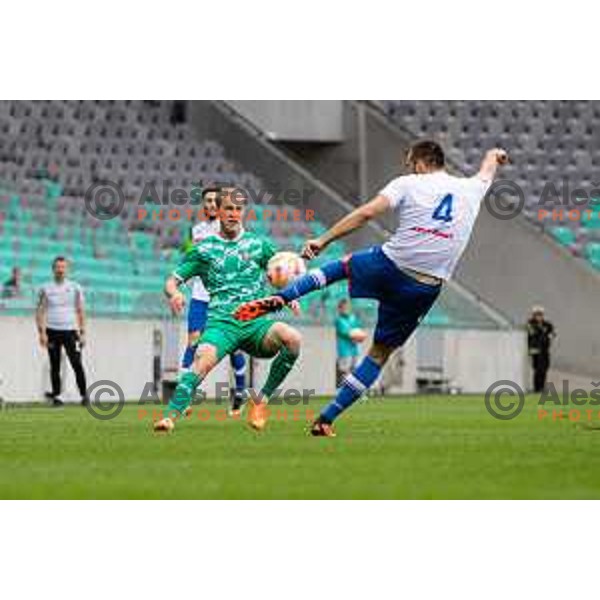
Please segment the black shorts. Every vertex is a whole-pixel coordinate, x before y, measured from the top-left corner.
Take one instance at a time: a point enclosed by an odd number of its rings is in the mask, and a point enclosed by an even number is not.
[[[59,330],[47,328],[46,332],[48,340],[48,348],[59,347],[74,346],[77,351],[81,351],[78,332],[75,330]]]

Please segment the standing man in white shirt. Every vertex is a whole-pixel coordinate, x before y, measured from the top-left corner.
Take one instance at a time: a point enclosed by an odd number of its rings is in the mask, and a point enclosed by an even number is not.
[[[342,260],[332,261],[302,276],[273,296],[243,304],[235,311],[238,319],[249,320],[277,310],[306,294],[344,279],[348,279],[350,296],[354,298],[371,298],[379,301],[378,316],[372,344],[365,358],[345,379],[334,400],[323,410],[311,429],[312,435],[334,437],[332,422],[373,385],[391,354],[405,343],[435,302],[445,281],[449,279],[468,242],[483,200],[494,179],[498,166],[508,161],[505,150],[493,149],[486,153],[478,173],[472,177],[455,177],[446,172],[444,151],[435,141],[423,141],[415,144],[408,153],[407,163],[413,174],[395,178],[372,199],[343,218],[320,237],[306,242],[303,253],[309,259],[318,256],[329,244],[363,226],[372,219],[392,210],[396,220],[396,230],[384,244],[356,252]]]
[[[83,291],[80,285],[67,278],[68,264],[64,257],[58,255],[52,263],[53,281],[42,286],[39,293],[36,314],[36,323],[41,347],[48,349],[52,391],[45,394],[51,400],[54,406],[63,406],[60,396],[62,387],[60,370],[62,348],[64,348],[75,375],[82,404],[88,403],[86,379],[81,358],[81,352],[85,342],[85,319]]]

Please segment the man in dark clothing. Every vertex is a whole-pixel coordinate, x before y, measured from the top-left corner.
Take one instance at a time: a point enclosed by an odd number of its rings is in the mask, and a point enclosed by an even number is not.
[[[540,306],[533,307],[531,316],[527,324],[528,336],[528,351],[532,361],[534,392],[542,392],[545,387],[547,374],[550,364],[550,348],[552,341],[556,336],[553,325],[545,319],[545,315],[544,308]]]

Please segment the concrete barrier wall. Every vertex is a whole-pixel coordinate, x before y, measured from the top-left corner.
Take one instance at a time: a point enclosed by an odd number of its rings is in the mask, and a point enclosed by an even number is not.
[[[164,325],[161,321],[88,319],[88,340],[83,356],[89,385],[94,382],[107,379],[115,382],[122,388],[126,399],[139,398],[145,383],[153,380],[153,334],[155,330],[164,331]],[[2,317],[0,321],[0,396],[9,401],[29,401],[42,399],[44,391],[50,390],[49,371],[47,353],[39,346],[33,318],[21,317]],[[332,328],[300,327],[304,341],[302,355],[297,366],[286,383],[287,387],[314,389],[316,394],[332,394],[335,389],[335,337]],[[225,359],[207,380],[204,387],[208,396],[215,396],[216,383],[229,381],[229,363]],[[66,400],[79,400],[71,369],[64,359],[64,395]],[[264,377],[267,361],[256,361],[256,384],[260,385]],[[185,328],[181,327],[179,348],[183,348]]]
[[[444,350],[445,370],[453,384],[464,393],[482,393],[495,381],[508,380],[515,382],[524,389],[528,389],[526,351],[526,335],[521,331],[471,331],[449,330],[444,333]]]
[[[89,386],[92,382],[104,379],[112,380],[122,387],[126,397],[131,398],[140,394],[143,388],[143,382],[152,381],[153,353],[153,331],[161,326],[161,322],[89,319],[87,329],[87,346],[84,350],[83,357]],[[2,380],[0,395],[7,401],[34,401],[42,398],[44,392],[50,389],[49,369],[47,353],[39,344],[33,317],[3,317],[0,321],[0,376]],[[66,400],[78,399],[71,368],[63,369],[66,375],[64,382]]]
[[[418,352],[417,360],[420,368],[428,371],[438,370],[447,381],[449,386],[463,393],[484,393],[495,381],[512,380],[526,390],[529,386],[529,373],[527,359],[527,346],[525,333],[517,330],[507,331],[493,331],[450,329],[434,329],[422,328],[415,334]]]
[[[454,330],[431,330],[423,327],[409,342],[400,356],[393,360],[387,375],[386,388],[393,393],[415,393],[419,344],[424,344],[428,336],[435,335],[444,370],[456,386],[467,392],[483,392],[494,380],[511,379],[524,386],[526,378],[524,335],[519,332],[501,332]],[[100,319],[88,319],[88,342],[84,352],[84,359],[89,385],[100,380],[112,380],[121,387],[127,399],[139,398],[145,384],[153,380],[153,337],[155,330],[164,331],[164,323],[157,321],[135,321]],[[38,344],[33,318],[23,317],[2,317],[0,321],[0,395],[7,401],[41,401],[44,391],[50,389],[47,353]],[[335,334],[331,327],[300,327],[303,338],[303,349],[298,363],[285,384],[285,389],[314,390],[315,395],[329,395],[335,392]],[[209,397],[215,396],[217,382],[229,382],[229,362],[225,359],[203,385]],[[77,401],[78,397],[72,372],[64,359],[64,398],[68,401]],[[255,361],[255,385],[260,387],[266,375],[269,361]],[[184,327],[179,328],[179,347],[183,349]]]

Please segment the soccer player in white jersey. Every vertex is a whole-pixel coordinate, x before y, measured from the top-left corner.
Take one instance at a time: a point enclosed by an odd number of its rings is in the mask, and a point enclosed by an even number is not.
[[[508,161],[505,150],[492,149],[485,155],[478,174],[469,178],[452,176],[445,169],[445,156],[442,148],[436,142],[424,141],[415,144],[408,153],[407,162],[414,174],[396,178],[383,188],[377,196],[342,219],[320,237],[306,242],[303,253],[309,259],[318,255],[332,242],[363,226],[372,219],[388,211],[393,211],[397,224],[396,229],[387,242],[352,254],[344,259],[331,262],[302,276],[273,296],[242,304],[235,313],[239,320],[249,320],[276,310],[308,293],[344,279],[349,279],[349,293],[353,297],[378,299],[378,317],[372,344],[366,357],[344,380],[335,399],[321,413],[312,426],[311,433],[316,436],[334,436],[333,421],[356,401],[376,380],[392,352],[404,344],[430,309],[439,295],[443,282],[449,279],[469,240],[481,203],[494,179],[498,166]]]
[[[209,295],[200,277],[194,277],[191,284],[191,298],[188,313],[188,327],[187,346],[181,361],[182,371],[188,371],[193,363],[196,350],[202,333],[205,328],[208,316]],[[191,242],[195,246],[209,236],[219,233],[220,227],[220,222],[218,218],[217,198],[220,188],[210,187],[203,190],[203,210],[204,218],[191,228]],[[230,361],[234,376],[235,386],[231,394],[231,408],[234,415],[241,409],[245,387],[246,369],[246,361],[243,353],[238,351],[230,355]]]

